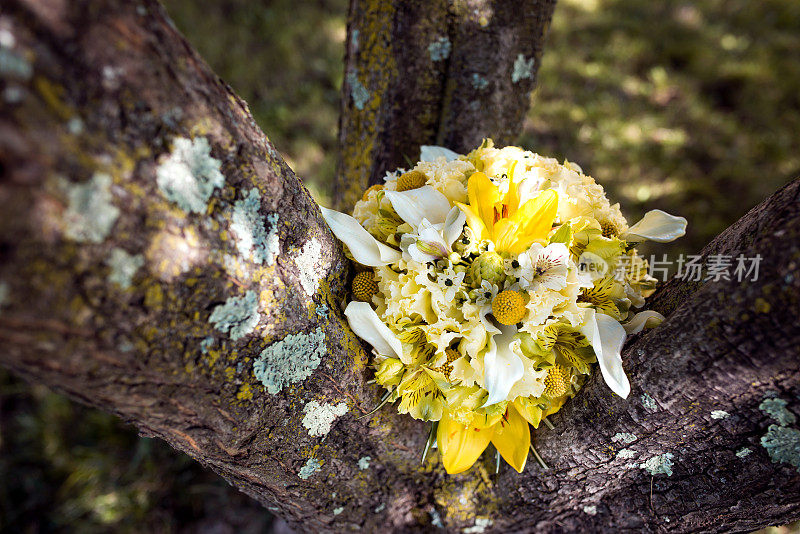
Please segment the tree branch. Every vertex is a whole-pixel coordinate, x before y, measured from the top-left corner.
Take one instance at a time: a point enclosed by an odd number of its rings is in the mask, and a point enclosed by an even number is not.
[[[538,429],[534,442],[551,469],[544,472],[532,462],[522,476],[507,469],[496,475],[489,454],[466,474],[446,477],[435,454],[419,466],[427,426],[386,407],[367,419],[360,416],[381,397],[377,387],[368,384],[367,356],[339,313],[346,296],[347,264],[310,197],[253,122],[245,106],[188,47],[154,0],[141,7],[119,0],[94,0],[55,7],[42,0],[16,0],[4,9],[13,36],[0,73],[4,106],[0,121],[0,256],[2,364],[20,375],[119,416],[197,459],[292,523],[309,531],[332,532],[353,528],[400,531],[428,530],[440,521],[450,530],[476,526],[498,531],[743,530],[800,516],[800,474],[760,443],[774,421],[759,407],[765,397],[782,397],[796,413],[800,378],[797,366],[800,225],[797,181],[784,188],[721,236],[706,251],[763,256],[759,281],[670,282],[653,302],[670,315],[660,328],[632,340],[624,360],[635,388],[628,402],[612,396],[596,376],[552,420],[555,430]],[[730,415],[715,419],[714,409]]]

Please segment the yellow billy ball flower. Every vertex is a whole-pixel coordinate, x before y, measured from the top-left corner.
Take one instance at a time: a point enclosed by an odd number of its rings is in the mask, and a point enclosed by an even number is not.
[[[450,374],[453,370],[452,363],[456,360],[462,356],[457,350],[450,348],[445,349],[445,351],[447,358],[446,362],[442,365],[432,370],[444,373],[445,378],[450,379]]]
[[[373,273],[370,269],[369,271],[359,272],[354,278],[352,284],[353,299],[364,302],[372,302],[372,296],[378,292],[378,285],[373,277]]]
[[[375,184],[364,191],[362,198],[363,201],[366,201],[368,196],[370,192],[382,190],[385,187],[381,184]]]
[[[527,311],[525,304],[525,299],[521,293],[513,290],[506,290],[499,293],[492,302],[492,312],[497,320],[504,325],[511,325],[521,322]]]
[[[548,373],[545,379],[545,389],[543,394],[551,398],[559,397],[567,393],[569,384],[569,374],[566,368],[560,365],[556,364],[548,370]]]
[[[614,222],[610,221],[601,222],[601,228],[603,237],[610,238],[618,236],[620,232],[617,226]]]
[[[397,191],[405,191],[419,188],[425,185],[427,181],[427,176],[419,171],[413,170],[408,172],[407,172],[400,176],[397,181]]]

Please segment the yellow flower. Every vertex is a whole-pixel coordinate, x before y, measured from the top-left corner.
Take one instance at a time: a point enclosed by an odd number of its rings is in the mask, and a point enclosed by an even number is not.
[[[545,190],[522,203],[518,186],[513,180],[509,182],[507,194],[503,195],[498,187],[483,172],[476,172],[468,179],[468,196],[469,204],[456,203],[467,216],[467,223],[479,239],[488,239],[494,242],[497,252],[505,252],[518,255],[528,249],[533,242],[545,244],[557,212],[558,196],[554,190]]]
[[[513,406],[509,405],[503,417],[495,423],[486,426],[482,424],[483,415],[476,415],[470,425],[463,425],[450,416],[449,412],[444,413],[437,430],[437,441],[443,464],[449,475],[463,472],[470,468],[486,448],[491,441],[505,461],[521,474],[525,466],[530,442],[530,430],[527,422],[516,410]]]

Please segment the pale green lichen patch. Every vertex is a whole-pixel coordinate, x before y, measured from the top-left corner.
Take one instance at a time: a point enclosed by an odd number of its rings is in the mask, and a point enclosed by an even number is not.
[[[65,227],[64,231],[66,236],[70,239],[81,242],[100,243],[105,240],[118,218],[121,211],[112,202],[112,195],[110,189],[113,180],[108,174],[100,173],[95,173],[87,183],[74,184],[62,179],[61,185],[66,191],[68,204],[63,218]]]
[[[280,341],[272,344],[263,350],[254,365],[254,373],[256,377],[265,387],[270,394],[276,394],[289,384],[300,382],[309,377],[320,364],[325,351],[325,331],[319,326],[309,334],[302,333],[292,334]]]
[[[442,61],[448,58],[452,48],[452,44],[446,36],[444,37],[439,37],[428,46],[428,52],[431,59],[434,62]]]
[[[360,458],[358,462],[358,465],[360,470],[364,470],[368,469],[370,465],[371,457],[369,456],[365,456],[361,458]]]
[[[270,225],[269,233],[264,225],[265,218],[260,215],[259,211],[261,207],[261,196],[256,188],[252,188],[243,199],[236,201],[233,209],[231,229],[235,235],[237,248],[242,256],[258,264],[273,265],[275,257],[279,254],[279,239],[277,231],[278,214],[273,213],[266,216],[266,220]]]
[[[338,507],[333,510],[334,517],[340,514],[344,511],[344,507]]]
[[[258,297],[255,291],[248,290],[244,296],[228,298],[226,302],[216,307],[209,318],[209,322],[214,324],[217,329],[225,333],[229,333],[231,339],[237,340],[252,332],[255,328],[262,317],[258,311],[259,304]]]
[[[731,415],[727,412],[722,410],[713,410],[710,415],[712,419],[718,420],[720,419],[724,419],[730,416]]]
[[[385,503],[383,503],[374,509],[374,513],[379,513],[385,509],[386,507]]]
[[[444,528],[444,525],[442,521],[441,517],[439,513],[436,509],[432,509],[429,513],[431,519],[431,523],[433,527],[440,528]]]
[[[131,287],[132,279],[136,272],[143,266],[145,261],[143,256],[139,254],[132,255],[123,249],[115,246],[111,251],[106,263],[110,269],[108,277],[109,282],[116,284],[123,289],[127,289]]]
[[[656,402],[648,393],[644,393],[641,397],[641,402],[645,409],[649,411],[654,412],[659,408]]]
[[[319,286],[319,280],[327,274],[322,271],[321,267],[322,253],[322,245],[317,239],[313,238],[305,242],[299,253],[294,259],[301,285],[308,296],[311,296],[315,294]]]
[[[474,526],[463,529],[462,532],[465,534],[481,534],[485,532],[489,528],[492,526],[493,522],[491,519],[487,518],[477,517],[475,520]]]
[[[673,464],[672,460],[675,456],[671,453],[665,453],[651,458],[638,466],[643,469],[644,469],[654,476],[658,474],[665,474],[668,476],[672,476],[672,468]]]
[[[786,408],[787,403],[784,399],[778,398],[765,398],[759,406],[760,410],[772,418],[781,425],[784,426],[792,424],[796,421],[796,416]]]
[[[582,507],[583,510],[587,515],[594,516],[597,514],[597,509],[596,505],[587,505]]]
[[[532,78],[533,68],[535,60],[536,59],[532,58],[526,60],[523,54],[518,54],[513,66],[512,77],[512,82],[517,83],[522,80]]]
[[[740,458],[744,458],[751,454],[752,450],[751,449],[747,447],[743,447],[738,451],[736,452],[736,456]]]
[[[216,188],[221,188],[226,180],[220,171],[221,161],[211,156],[211,150],[208,140],[204,137],[199,137],[193,140],[182,138],[175,138],[171,154],[157,167],[157,185],[167,199],[177,204],[183,211],[191,213],[202,213],[206,211],[209,199]]]
[[[206,336],[201,342],[200,345],[202,354],[208,354],[208,352],[210,348],[214,343],[214,337],[210,336]]]
[[[481,75],[477,73],[473,73],[471,77],[471,83],[474,88],[479,91],[483,90],[487,88],[489,83],[487,79]]]
[[[7,78],[11,78],[26,81],[32,77],[33,73],[33,68],[30,62],[21,55],[14,51],[4,45],[0,45],[0,76]]]
[[[635,457],[636,453],[634,450],[629,449],[625,448],[626,449],[622,449],[618,452],[616,457],[620,459],[630,459],[634,457]]]
[[[617,433],[610,439],[614,443],[628,444],[634,442],[638,438],[634,434],[630,433]]]
[[[342,402],[336,405],[332,405],[327,403],[321,403],[313,399],[305,405],[303,409],[305,415],[302,421],[303,426],[308,430],[310,436],[326,436],[330,431],[333,423],[335,419],[345,414],[348,409],[346,404]]]
[[[369,92],[359,79],[356,72],[351,72],[347,74],[346,81],[350,88],[350,93],[355,106],[359,110],[363,110],[370,97]]]
[[[309,458],[304,466],[299,470],[298,475],[301,479],[306,480],[320,469],[321,465],[321,462],[315,458]]]
[[[773,424],[769,426],[767,433],[761,439],[761,444],[767,451],[773,463],[787,463],[795,467],[800,471],[800,432],[796,429]]]

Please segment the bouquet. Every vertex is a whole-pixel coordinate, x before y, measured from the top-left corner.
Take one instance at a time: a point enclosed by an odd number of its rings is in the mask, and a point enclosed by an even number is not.
[[[489,139],[465,156],[440,147],[422,147],[421,160],[412,169],[387,173],[384,184],[369,187],[350,215],[323,208],[324,217],[358,268],[345,314],[353,331],[374,348],[375,381],[388,390],[384,402],[397,402],[397,411],[434,424],[425,451],[435,442],[447,473],[454,474],[469,469],[491,442],[500,458],[522,473],[531,447],[530,425],[536,428],[578,391],[596,362],[608,387],[624,399],[631,387],[622,366],[621,349],[627,335],[664,319],[654,311],[635,312],[655,289],[655,279],[648,275],[648,265],[632,245],[645,240],[667,242],[685,234],[686,220],[655,209],[630,227],[617,204],[610,204],[602,187],[572,162],[563,163],[516,147],[496,148]]]

